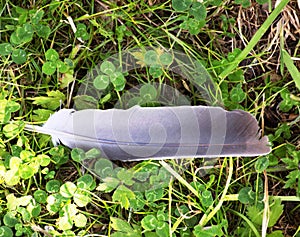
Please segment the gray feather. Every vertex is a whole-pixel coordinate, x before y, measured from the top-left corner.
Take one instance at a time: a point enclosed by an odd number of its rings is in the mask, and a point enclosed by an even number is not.
[[[201,157],[251,156],[256,156],[268,154],[271,151],[267,136],[261,138],[257,121],[250,113],[241,110],[227,111],[219,107],[199,106],[153,107],[143,107],[135,106],[127,110],[118,109],[100,110],[93,109],[77,111],[70,109],[63,109],[53,114],[44,125],[43,127],[26,125],[25,129],[51,135],[54,144],[61,143],[71,148],[80,148],[87,150],[93,148],[97,148],[101,150],[103,156],[113,160],[131,161],[136,160],[155,159]]]

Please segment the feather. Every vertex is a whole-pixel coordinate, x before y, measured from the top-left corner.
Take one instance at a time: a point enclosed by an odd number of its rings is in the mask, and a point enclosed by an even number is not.
[[[200,157],[255,156],[267,154],[271,151],[267,136],[260,138],[260,133],[257,121],[250,113],[241,110],[227,111],[220,107],[200,106],[151,107],[143,107],[135,106],[127,110],[117,109],[100,110],[94,109],[76,111],[72,109],[63,109],[53,114],[43,126],[26,125],[25,129],[28,130],[51,135],[54,144],[61,143],[71,148],[80,148],[87,150],[94,148],[100,149],[104,157],[114,160],[131,161],[137,160]]]

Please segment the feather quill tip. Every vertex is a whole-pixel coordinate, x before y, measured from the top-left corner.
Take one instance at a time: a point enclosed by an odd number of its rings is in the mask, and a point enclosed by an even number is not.
[[[28,131],[35,132],[47,135],[50,135],[52,140],[53,145],[56,146],[60,144],[60,140],[59,139],[55,134],[55,132],[51,129],[45,128],[47,127],[38,126],[34,125],[26,124],[24,128],[24,130]]]

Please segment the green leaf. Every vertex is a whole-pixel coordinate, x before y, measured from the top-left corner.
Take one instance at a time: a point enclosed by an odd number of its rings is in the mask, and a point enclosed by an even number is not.
[[[55,147],[54,147],[50,149],[49,153],[52,157],[52,161],[58,166],[59,166],[66,163],[67,162],[69,158],[69,154],[67,152],[66,148],[60,145]]]
[[[179,12],[188,10],[192,3],[192,0],[172,0],[172,6],[174,10]]]
[[[77,38],[81,38],[83,40],[87,40],[91,37],[90,36],[86,29],[86,25],[82,23],[78,23],[80,24],[77,24],[77,29],[75,35]]]
[[[55,91],[53,91],[47,92],[47,98],[46,96],[34,97],[33,100],[34,100],[33,104],[41,105],[42,107],[47,108],[51,110],[54,110],[58,108],[65,99],[65,95],[61,92],[57,90]]]
[[[133,230],[133,229],[129,223],[121,219],[113,217],[110,217],[111,225],[111,226],[115,231],[119,231],[127,233],[131,233]]]
[[[159,221],[168,221],[168,214],[164,212],[165,210],[163,209],[165,208],[161,209],[157,211],[157,215],[156,216]]]
[[[13,50],[12,54],[12,58],[13,62],[15,62],[17,64],[22,64],[26,62],[26,57],[27,55],[25,51],[21,49],[16,49],[14,50]]]
[[[11,138],[16,136],[20,131],[23,125],[21,124],[24,122],[19,121],[18,122],[7,124],[3,127],[3,133],[7,138]]]
[[[21,178],[25,180],[30,178],[35,174],[34,170],[30,165],[26,164],[21,164],[19,168],[19,174]]]
[[[100,66],[101,73],[102,72],[106,74],[106,75],[110,75],[116,71],[116,69],[114,65],[114,64],[109,61],[104,61]]]
[[[44,63],[42,67],[42,72],[47,75],[53,75],[55,72],[57,68],[56,65],[56,63],[47,61],[47,62]]]
[[[57,51],[54,49],[51,48],[49,49],[45,52],[45,56],[46,60],[53,62],[55,62],[59,59],[59,55]]]
[[[31,218],[31,214],[30,213],[26,208],[22,207],[18,207],[17,210],[22,216],[22,218],[24,221],[29,222]]]
[[[80,213],[76,215],[75,216],[73,219],[75,226],[81,228],[85,227],[87,223],[87,219],[85,215],[81,213]]]
[[[72,229],[73,225],[73,223],[71,219],[67,216],[63,216],[59,218],[58,221],[58,228],[61,230],[68,230]]]
[[[63,62],[60,60],[58,60],[56,64],[56,66],[59,72],[62,73],[66,73],[69,69],[67,65]],[[69,85],[69,82],[68,83]]]
[[[47,205],[46,207],[50,214],[54,214],[60,211],[64,205],[64,201],[65,203],[66,201],[60,194],[56,193],[57,194],[53,194],[47,197]]]
[[[237,4],[241,4],[243,8],[247,8],[251,6],[251,4],[250,0],[235,0],[236,5]]]
[[[144,233],[145,237],[160,237],[156,234],[158,233],[152,232],[146,232]],[[190,236],[191,235],[187,236],[190,237]],[[122,237],[124,236],[119,236]]]
[[[18,219],[10,212],[8,212],[4,215],[3,219],[3,223],[7,226],[9,227],[13,227],[18,223],[19,223]]]
[[[107,159],[103,158],[99,158],[95,164],[94,168],[96,173],[102,178],[109,177],[113,174],[113,166],[112,162]]]
[[[109,101],[110,101],[111,97],[112,99],[111,93],[106,94],[104,97],[103,96],[100,100],[100,104],[103,104]]]
[[[256,172],[261,173],[268,168],[269,164],[269,159],[266,157],[262,157],[258,159],[255,163],[255,168]]]
[[[44,121],[48,120],[48,119],[53,112],[53,111],[45,109],[35,109],[37,110],[33,110],[34,115],[32,115],[33,122],[34,121],[38,121],[36,122]]]
[[[44,166],[44,167],[49,165],[51,161],[50,157],[48,155],[42,154],[40,154],[36,156],[36,159],[38,163],[40,166]]]
[[[86,155],[86,159],[95,159],[100,157],[101,155],[101,153],[99,149],[93,148],[89,150],[84,154]]]
[[[94,79],[93,83],[94,87],[99,90],[103,90],[107,88],[110,82],[109,76],[105,75],[99,75]]]
[[[39,204],[34,204],[34,206],[31,202],[27,207],[28,208],[26,208],[30,215],[30,220],[32,216],[33,217],[38,217],[40,215],[41,211],[41,205]]]
[[[271,232],[273,233],[267,234],[267,237],[284,237],[284,236],[281,230],[277,230],[275,231]]]
[[[250,204],[254,203],[255,198],[255,194],[252,190],[251,187],[245,187],[241,189],[238,194],[238,199],[241,203],[245,204],[249,204],[250,202]]]
[[[120,181],[121,180],[124,184],[129,185],[129,186],[133,184],[135,182],[132,179],[134,175],[133,171],[132,170],[124,169],[126,168],[122,168],[118,171],[117,175],[117,179],[118,177]]]
[[[144,61],[147,66],[150,66],[159,65],[158,55],[157,55],[156,51],[152,50],[148,50],[148,52],[147,50],[144,56]]]
[[[269,220],[268,227],[273,227],[277,222],[281,216],[283,212],[284,205],[281,204],[281,200],[277,198],[276,197],[270,205],[270,218]]]
[[[200,33],[201,29],[205,24],[206,23],[205,20],[200,20],[200,21],[195,19],[189,18],[186,23],[187,24],[187,28],[190,34],[194,35],[198,35],[196,34]]]
[[[170,65],[173,61],[173,56],[169,53],[165,52],[163,53],[159,56],[159,60],[162,65]]]
[[[285,88],[280,93],[280,95],[283,100],[280,102],[279,107],[281,111],[286,112],[287,112],[293,108],[293,106],[300,105],[300,103],[297,101],[292,99],[292,95],[289,90]]]
[[[114,84],[114,90],[117,91],[122,91],[125,87],[126,81],[125,80],[120,84]]]
[[[0,46],[0,55],[4,56],[8,55],[12,53],[13,49],[12,45],[9,43],[1,43]]]
[[[93,176],[90,175],[90,174],[86,174],[77,179],[77,187],[81,189],[91,190],[90,189],[93,185],[94,187],[95,180],[94,182]]]
[[[295,84],[299,91],[300,89],[300,73],[297,68],[294,64],[292,59],[286,50],[283,49],[282,51],[282,55],[283,61],[285,64],[295,83]]]
[[[156,229],[158,220],[156,218],[154,215],[148,215],[144,217],[141,222],[141,226],[142,226],[144,230],[151,231]]]
[[[91,201],[91,198],[89,193],[83,190],[77,190],[74,195],[73,197],[74,201],[75,204],[79,207],[84,207],[88,205]]]
[[[11,230],[12,229],[6,226],[1,226],[0,229],[0,237],[13,237],[13,231]]]
[[[24,9],[24,8],[17,6],[16,5],[14,9],[16,12],[17,13],[20,15],[24,14],[28,14],[28,10]]]
[[[6,110],[9,112],[15,112],[19,110],[20,108],[20,104],[16,102],[12,101],[8,101],[7,104]]]
[[[233,102],[240,103],[244,101],[246,97],[246,95],[242,88],[242,86],[243,85],[239,84],[237,86],[231,89],[230,94],[230,98]]]
[[[153,78],[157,78],[163,75],[163,69],[162,71],[161,67],[155,65],[151,65],[153,66],[150,66],[149,72],[150,74]]]
[[[124,75],[120,72],[114,72],[110,75],[110,79],[113,84],[114,85],[118,86],[119,85],[123,85],[125,83],[125,79]]]
[[[22,162],[22,160],[18,157],[13,156],[13,157],[10,158],[9,163],[9,168],[12,170],[18,170],[20,165]]]
[[[257,3],[262,5],[269,2],[267,1],[269,0],[256,0]]]
[[[247,209],[247,215],[253,223],[259,226],[263,225],[262,224],[263,214],[262,216],[263,211],[261,210],[256,206],[248,206]]]
[[[164,190],[162,188],[159,188],[155,189],[151,189],[146,191],[145,194],[146,199],[150,202],[154,202],[159,200],[163,197],[164,193]]]
[[[169,230],[169,226],[166,222],[160,221],[157,222],[157,226],[156,233],[157,233],[159,237],[163,237],[168,236],[170,232]]]
[[[18,208],[18,203],[17,199],[14,194],[10,193],[12,194],[9,194],[6,196],[7,204],[6,203],[8,210],[16,210],[17,206]]]
[[[24,25],[20,27],[21,26],[17,27],[17,28],[15,32],[15,36],[17,40],[18,43],[16,44],[22,43],[26,43],[31,41],[32,40],[34,31],[32,25],[29,23],[25,23]]]
[[[232,82],[243,82],[244,80],[244,74],[243,70],[240,69],[228,75],[228,79]]]
[[[34,24],[38,24],[41,20],[44,15],[44,11],[42,10],[34,10],[34,12],[30,12],[31,14],[30,18],[32,23]]]
[[[47,39],[50,35],[51,31],[50,27],[46,25],[39,24],[35,26],[35,29],[38,36],[42,38]]]
[[[0,122],[3,123],[7,123],[11,118],[11,113],[14,112],[18,111],[20,109],[20,105],[16,102],[12,101],[8,101],[5,99],[0,100]]]
[[[210,191],[206,190],[202,192],[201,195],[201,202],[203,206],[208,207],[212,205],[214,200],[213,201],[212,193]]]
[[[115,202],[120,202],[122,208],[128,209],[130,205],[129,199],[130,200],[135,198],[135,194],[129,189],[123,185],[120,185],[114,192],[113,197],[112,195],[112,200]]]
[[[59,81],[60,83],[60,88],[62,89],[66,88],[69,84],[75,80],[74,74],[74,70],[71,70],[68,68],[67,72],[64,73]]]
[[[13,32],[10,37],[10,43],[13,45],[18,45],[22,44],[22,38],[18,37],[18,36],[16,32]]]
[[[71,157],[74,161],[79,162],[83,161],[85,158],[85,154],[84,150],[83,150],[79,148],[76,148],[72,149],[71,153]]]
[[[65,183],[60,187],[60,194],[64,197],[69,198],[73,197],[73,194],[74,196],[76,189],[77,191],[77,188],[75,184],[69,181]]]
[[[46,191],[49,193],[55,193],[59,191],[60,189],[61,182],[58,180],[51,180],[47,182],[46,185]]]
[[[98,107],[98,102],[94,97],[86,95],[79,95],[75,97],[73,97],[76,110],[91,109],[97,109]]]
[[[20,181],[20,176],[18,175],[18,171],[13,169],[14,170],[8,170],[5,174],[4,180],[7,185],[12,186],[17,185]]]
[[[131,199],[130,202],[130,206],[134,211],[138,211],[143,210],[146,203],[146,199],[145,201],[143,194],[140,192],[136,191],[135,194],[135,199]]]
[[[98,191],[110,192],[112,191],[121,183],[119,179],[112,177],[107,177],[103,179],[103,183],[100,183],[97,188]]]
[[[34,193],[34,199],[39,203],[43,204],[47,202],[47,197],[48,197],[47,193],[43,190],[36,190]]]
[[[290,188],[294,185],[298,184],[300,181],[300,171],[298,170],[292,170],[294,171],[290,171],[288,175],[286,176],[288,179],[285,183],[284,188]],[[299,189],[298,191],[298,195],[300,193]],[[297,181],[298,179],[298,183]]]
[[[205,20],[205,19],[207,15],[207,13],[206,8],[204,4],[200,2],[193,2],[193,3],[190,9],[189,10],[189,14],[191,14],[195,19],[199,21],[204,20]]]
[[[195,236],[196,237],[213,237],[217,236],[220,237],[225,236],[225,235],[222,229],[224,227],[228,224],[227,223],[226,221],[221,221],[223,222],[218,225],[214,225],[203,228],[202,226],[198,225],[195,227],[193,232]]]
[[[35,153],[32,151],[26,150],[22,150],[20,153],[20,157],[23,162],[27,162],[32,161],[35,156]]]

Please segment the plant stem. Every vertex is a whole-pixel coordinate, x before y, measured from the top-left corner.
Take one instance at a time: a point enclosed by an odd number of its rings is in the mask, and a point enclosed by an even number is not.
[[[222,205],[225,200],[226,194],[228,190],[232,176],[233,172],[233,159],[231,156],[229,159],[229,169],[228,176],[226,182],[225,187],[223,191],[222,195],[219,202],[213,210],[209,213],[208,214],[206,213],[203,215],[199,223],[200,226],[204,227],[207,223],[220,209]]]
[[[158,162],[169,172],[181,183],[187,187],[195,196],[199,198],[199,194],[196,189],[195,189],[184,179],[173,169],[172,168],[172,167],[168,165],[165,161],[162,160]]]

